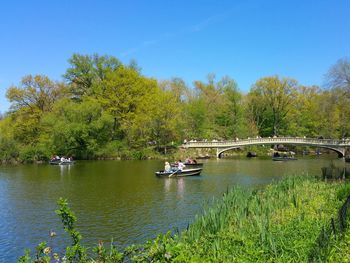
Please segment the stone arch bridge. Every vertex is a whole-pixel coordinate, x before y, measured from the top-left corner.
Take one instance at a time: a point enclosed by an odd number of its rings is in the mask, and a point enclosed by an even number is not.
[[[216,148],[216,154],[219,159],[222,153],[226,152],[226,151],[246,146],[259,145],[274,145],[281,144],[285,145],[306,146],[325,148],[332,150],[338,153],[339,158],[344,157],[348,146],[350,149],[350,139],[343,139],[339,140],[333,139],[322,139],[308,138],[286,137],[278,137],[274,138],[258,138],[237,140],[221,141],[192,141],[184,143],[181,147],[186,149],[189,148]]]

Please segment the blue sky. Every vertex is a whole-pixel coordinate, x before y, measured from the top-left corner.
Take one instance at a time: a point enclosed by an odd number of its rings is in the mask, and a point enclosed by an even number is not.
[[[260,1],[213,1],[209,0],[195,1],[170,0],[118,1],[61,0],[51,1],[14,1],[2,1],[0,12],[0,112],[7,111],[9,104],[5,97],[6,89],[11,85],[17,85],[23,76],[29,74],[44,74],[55,80],[60,80],[68,66],[67,60],[74,53],[91,54],[95,53],[112,55],[127,63],[133,58],[137,61],[144,75],[161,79],[176,77],[183,78],[190,87],[194,80],[206,80],[207,73],[215,73],[218,79],[227,74],[236,80],[241,91],[247,92],[255,81],[262,77],[276,74],[297,79],[303,85],[323,85],[325,72],[340,58],[350,56],[350,1],[331,0],[277,1],[268,0]]]

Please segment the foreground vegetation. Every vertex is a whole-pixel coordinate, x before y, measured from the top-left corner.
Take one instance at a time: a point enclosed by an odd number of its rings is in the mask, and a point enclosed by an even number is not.
[[[70,262],[350,262],[350,255],[348,248],[350,241],[350,231],[347,227],[349,220],[344,204],[350,193],[350,187],[349,183],[337,182],[327,183],[313,177],[305,176],[294,176],[269,185],[265,189],[255,190],[251,189],[235,188],[225,193],[221,199],[214,202],[182,233],[161,235],[143,245],[133,245],[120,252],[112,243],[107,250],[101,242],[93,251],[81,246],[81,236],[74,226],[76,219],[68,207],[66,200],[60,200],[57,213],[62,219],[65,229],[72,238],[72,245],[67,248],[63,261]],[[42,243],[37,248],[36,262],[48,262],[53,259],[62,259],[63,255],[56,253]],[[20,258],[18,262],[31,262],[29,250],[25,256]]]
[[[350,136],[350,60],[340,59],[327,73],[325,88],[314,86],[305,86],[290,77],[270,76],[263,77],[255,82],[246,94],[242,93],[234,79],[227,76],[217,80],[213,74],[209,75],[207,81],[194,81],[193,88],[188,87],[184,81],[179,78],[161,81],[144,76],[134,61],[127,65],[112,56],[88,55],[74,54],[69,60],[69,65],[61,80],[55,81],[42,74],[25,76],[18,85],[9,87],[6,95],[11,104],[10,112],[4,113],[0,121],[0,162],[16,162],[48,160],[52,155],[69,156],[80,159],[117,158],[128,159],[143,159],[149,157],[157,157],[172,150],[186,139],[230,139],[260,136],[265,137],[274,135],[341,138]]]

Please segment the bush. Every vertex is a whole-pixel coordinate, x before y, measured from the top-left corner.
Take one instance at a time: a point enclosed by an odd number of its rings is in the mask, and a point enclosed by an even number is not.
[[[9,162],[15,160],[19,157],[19,152],[18,147],[15,141],[13,140],[2,138],[0,141],[0,159],[5,162]]]
[[[26,162],[41,161],[45,161],[49,160],[50,156],[50,155],[47,149],[41,149],[40,147],[36,146],[28,145],[30,146],[23,146],[20,151],[19,155],[19,159],[22,161]]]

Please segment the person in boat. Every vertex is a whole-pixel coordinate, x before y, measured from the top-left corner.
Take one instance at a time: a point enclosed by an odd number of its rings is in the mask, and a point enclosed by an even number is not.
[[[186,157],[185,164],[185,165],[188,164],[192,164],[193,162],[193,160],[192,159],[188,157],[187,159]]]
[[[196,160],[191,158],[187,158],[185,161],[185,165],[188,164],[197,164],[197,161]]]
[[[171,167],[169,163],[170,162],[165,162],[165,163],[164,171],[167,172],[171,172]]]
[[[179,160],[177,165],[178,165],[177,169],[178,167],[178,170],[182,171],[183,170],[185,166],[182,162],[183,161]]]
[[[51,157],[50,161],[55,162],[56,161],[60,161],[60,157],[57,155],[53,155],[55,156]]]
[[[274,152],[273,157],[280,157],[280,154],[278,152]]]

